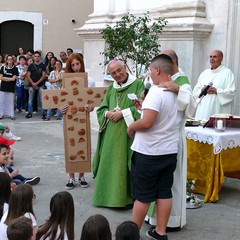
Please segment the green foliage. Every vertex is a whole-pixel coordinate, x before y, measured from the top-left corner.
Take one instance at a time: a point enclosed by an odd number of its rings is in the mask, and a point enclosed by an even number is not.
[[[159,18],[151,24],[152,21],[149,16],[148,12],[141,17],[137,17],[131,14],[126,15],[122,17],[120,21],[116,22],[116,25],[112,27],[108,25],[104,29],[100,30],[103,38],[106,42],[106,50],[101,53],[105,56],[105,60],[104,64],[107,64],[112,58],[116,57],[120,57],[126,64],[130,60],[132,60],[137,70],[138,63],[142,67],[143,65],[148,67],[150,60],[160,52],[160,45],[158,41],[159,36],[162,32],[167,23],[166,19]]]

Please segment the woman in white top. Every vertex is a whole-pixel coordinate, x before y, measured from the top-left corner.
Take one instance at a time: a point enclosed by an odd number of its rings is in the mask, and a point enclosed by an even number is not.
[[[12,220],[17,218],[21,216],[29,217],[32,221],[33,233],[33,240],[35,240],[37,229],[36,217],[33,211],[32,200],[33,202],[34,193],[32,187],[28,184],[21,184],[16,186],[16,188],[12,190],[9,202],[9,207],[8,211],[4,213],[1,220],[0,229],[0,239],[3,240],[8,239],[7,236],[7,232],[6,234],[7,227]]]
[[[64,72],[62,69],[62,62],[60,60],[56,60],[55,66],[55,70],[51,71],[48,78],[48,82],[45,83],[48,89],[61,89],[62,85],[62,81]],[[53,109],[48,109],[47,112],[47,117],[46,121],[49,121],[51,116],[51,110]],[[61,120],[61,113],[59,109],[57,109],[57,120]]]
[[[63,240],[74,240],[74,202],[71,194],[65,191],[61,192],[59,192],[54,195],[51,199],[50,204],[50,213],[51,213],[50,217],[46,220],[44,224],[39,227],[36,237],[36,240],[50,240],[54,239]]]

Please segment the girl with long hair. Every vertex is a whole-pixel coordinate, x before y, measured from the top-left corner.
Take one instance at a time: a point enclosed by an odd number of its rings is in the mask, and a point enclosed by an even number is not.
[[[79,53],[72,53],[68,58],[65,70],[65,73],[78,73],[85,72],[85,68],[83,59]],[[75,186],[75,178],[74,173],[69,173],[69,179],[66,185],[66,189],[68,189],[69,190],[74,188]],[[79,173],[79,177],[78,178],[80,186],[80,187],[84,188],[88,187],[88,183],[86,181],[84,177],[84,173]],[[95,82],[93,79],[88,77],[88,87],[93,87],[95,86]],[[60,108],[60,110],[63,114],[67,112],[69,105],[67,104]],[[85,111],[88,112],[94,111],[92,110],[95,109],[91,106],[87,104],[85,106]]]
[[[3,240],[7,239],[7,235],[6,233],[7,227],[10,223],[13,220],[19,217],[23,216],[27,217],[32,220],[33,234],[33,240],[35,240],[35,238],[37,230],[37,226],[36,219],[33,209],[33,205],[34,193],[32,187],[28,184],[21,184],[16,186],[17,187],[12,190],[10,197],[9,203],[9,207],[8,211],[4,213],[1,220],[0,231],[0,239]]]
[[[71,194],[65,191],[64,191],[56,193],[51,199],[50,204],[50,213],[51,213],[50,217],[46,220],[44,224],[39,227],[36,237],[37,240],[74,240],[74,202]]]
[[[80,240],[111,240],[112,238],[111,232],[108,220],[102,215],[101,214],[97,214],[88,218],[86,222],[85,222],[83,226],[81,235]]]
[[[8,209],[8,205],[11,192],[11,179],[9,175],[3,172],[0,172],[0,219],[1,219],[3,215]]]

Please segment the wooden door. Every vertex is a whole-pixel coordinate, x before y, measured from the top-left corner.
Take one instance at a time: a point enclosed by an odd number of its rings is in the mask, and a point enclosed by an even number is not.
[[[0,50],[1,54],[5,54],[5,53],[18,55],[18,51],[19,47],[21,47],[26,51],[29,49],[33,49],[34,30],[34,26],[30,23],[25,21],[12,20],[14,21],[6,21],[1,23],[0,26]]]

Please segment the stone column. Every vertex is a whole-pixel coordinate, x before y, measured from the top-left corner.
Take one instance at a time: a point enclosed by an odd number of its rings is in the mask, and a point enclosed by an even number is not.
[[[230,10],[229,17],[230,15],[229,24],[229,28],[227,42],[227,57],[226,64],[233,72],[235,77],[237,93],[236,94],[233,105],[232,114],[239,115],[240,115],[240,85],[239,81],[240,71],[240,54],[239,56],[240,48],[240,44],[239,46],[240,38],[240,32],[237,30],[240,29],[240,0],[233,0],[232,2],[231,0]]]
[[[173,48],[179,56],[181,66],[188,76],[196,81],[198,74],[205,68],[198,63],[196,64],[196,55],[197,53],[198,60],[203,57],[204,53],[206,39],[211,32],[213,27],[213,25],[208,22],[206,15],[206,7],[204,2],[199,0],[191,1],[169,0],[167,5],[158,0],[149,1],[145,0],[101,0],[94,0],[94,13],[90,15],[84,26],[76,30],[78,34],[82,36],[84,40],[84,55],[86,66],[90,76],[97,80],[97,85],[103,85],[104,72],[104,68],[98,64],[104,62],[104,57],[100,53],[104,51],[105,43],[98,31],[103,28],[108,24],[113,24],[129,11],[130,12],[135,15],[140,15],[148,10],[142,8],[147,5],[151,18],[164,17],[168,20],[168,24],[164,32],[160,37],[160,42],[163,48]],[[193,80],[193,86],[195,83]]]
[[[156,9],[153,13],[154,18],[163,17],[167,19],[168,23],[163,33],[160,38],[161,49],[171,48],[175,50],[179,58],[179,67],[185,72],[189,79],[193,88],[196,85],[199,74],[204,68],[205,61],[203,61],[205,52],[205,47],[206,41],[213,29],[213,25],[209,23],[206,14],[206,6],[204,2],[200,1],[192,1],[190,2],[180,2],[177,4],[166,5],[166,6]]]

